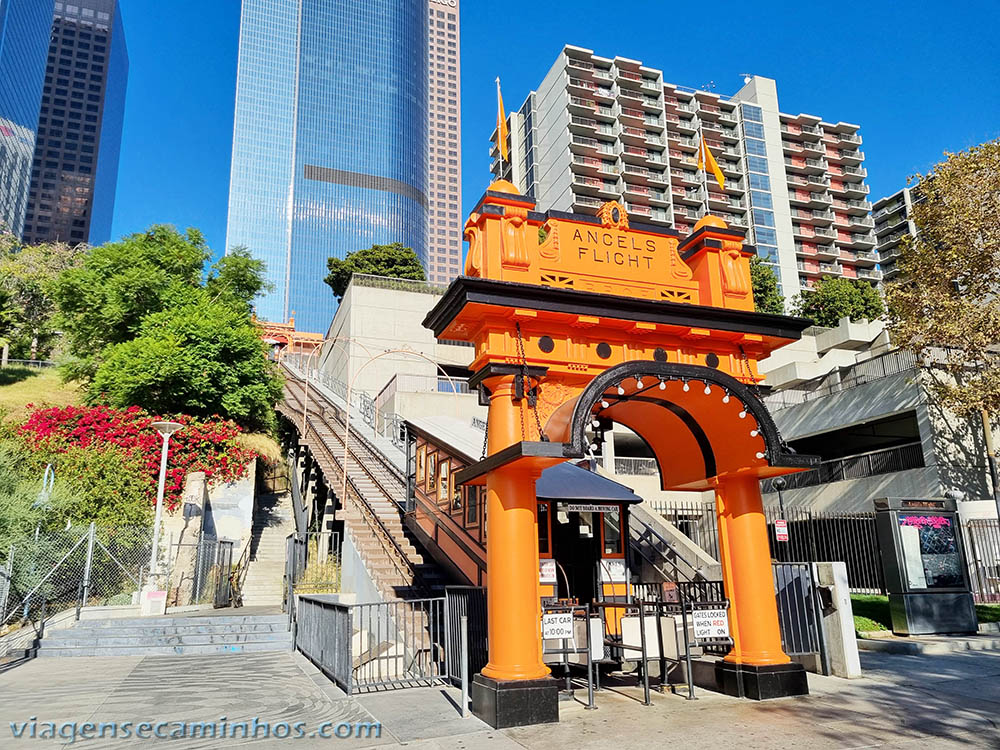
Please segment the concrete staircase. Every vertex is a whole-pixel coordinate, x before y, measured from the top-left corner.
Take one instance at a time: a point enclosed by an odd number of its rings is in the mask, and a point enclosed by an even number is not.
[[[290,493],[262,497],[259,502],[252,530],[250,560],[242,588],[243,605],[248,607],[259,606],[278,606],[282,605],[286,554],[286,538],[295,531]]]
[[[181,655],[225,654],[288,650],[293,646],[286,615],[249,615],[140,617],[82,620],[71,628],[49,631],[41,641],[37,653],[38,657]]]

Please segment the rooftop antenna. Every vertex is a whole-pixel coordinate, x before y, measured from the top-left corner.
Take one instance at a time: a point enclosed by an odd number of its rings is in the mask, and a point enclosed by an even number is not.
[[[748,73],[743,73],[739,74],[743,77],[743,80],[744,84],[749,84],[752,79],[752,74]]]
[[[714,80],[710,80],[708,83],[702,86],[702,90],[710,91],[714,90],[716,87]]]

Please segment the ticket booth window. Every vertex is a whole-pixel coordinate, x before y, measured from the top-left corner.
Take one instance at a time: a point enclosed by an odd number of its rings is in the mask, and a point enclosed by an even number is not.
[[[475,526],[478,522],[478,515],[480,488],[473,485],[465,487],[466,497],[466,526]]]
[[[546,502],[539,502],[537,508],[539,553],[546,555],[550,553],[549,535],[549,504]]]
[[[623,553],[622,542],[620,511],[616,510],[612,512],[606,512],[602,514],[603,518],[603,551],[605,555],[618,555]]]

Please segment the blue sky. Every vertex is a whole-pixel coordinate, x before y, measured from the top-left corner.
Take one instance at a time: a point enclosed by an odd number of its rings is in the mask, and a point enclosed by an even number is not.
[[[495,78],[500,75],[507,108],[517,108],[529,90],[539,83],[565,42],[586,47],[604,56],[624,55],[664,70],[667,81],[694,87],[714,82],[717,93],[728,94],[739,88],[743,72],[776,78],[781,109],[860,124],[873,200],[902,187],[908,175],[928,169],[946,150],[955,151],[1000,136],[1000,56],[995,35],[1000,23],[1000,2],[839,2],[815,5],[796,2],[720,2],[683,4],[652,0],[613,3],[509,0],[503,3],[466,0],[462,10],[463,205],[468,213],[488,183],[488,138],[496,118]],[[199,227],[218,255],[224,248],[240,0],[172,0],[168,3],[121,0],[131,63],[113,237],[140,230],[155,222]]]

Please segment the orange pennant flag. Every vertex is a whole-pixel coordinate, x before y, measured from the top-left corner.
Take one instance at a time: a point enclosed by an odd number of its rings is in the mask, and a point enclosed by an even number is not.
[[[705,142],[704,135],[702,135],[699,146],[697,167],[702,170],[707,171],[712,171],[719,185],[720,189],[724,189],[725,179],[723,174],[711,151]]]

